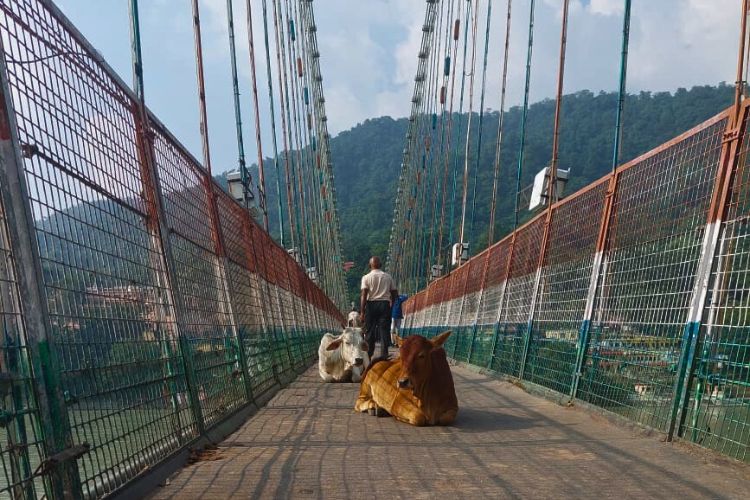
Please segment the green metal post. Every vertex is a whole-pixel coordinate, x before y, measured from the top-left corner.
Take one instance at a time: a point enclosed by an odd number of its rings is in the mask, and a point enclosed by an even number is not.
[[[0,195],[4,217],[7,224],[8,238],[18,290],[19,310],[24,313],[25,338],[32,368],[40,420],[47,456],[63,451],[74,445],[60,377],[61,372],[53,336],[44,286],[43,273],[36,237],[33,212],[30,205],[7,71],[4,60],[0,57]],[[49,482],[53,496],[60,498],[82,498],[82,492],[78,469],[74,460],[61,463],[49,473]],[[0,39],[0,53],[4,52]]]
[[[142,102],[144,99],[143,72],[143,64],[141,42],[139,14],[138,0],[131,0],[129,5],[131,48],[133,76],[133,88],[135,93]]]
[[[618,97],[618,104],[616,116],[616,121],[613,152],[612,169],[614,172],[619,162],[621,137],[622,117],[626,88],[627,73],[629,38],[630,32],[631,6],[632,0],[625,0],[625,8],[623,20],[622,43],[620,70],[620,77]]]
[[[683,427],[688,412],[692,381],[697,362],[696,355],[701,342],[702,324],[708,299],[708,291],[712,279],[716,280],[714,269],[717,251],[722,237],[722,228],[730,192],[733,186],[736,166],[741,154],[741,145],[745,132],[745,110],[742,106],[745,82],[743,82],[747,43],[747,19],[750,0],[743,0],[740,21],[740,36],[736,77],[735,100],[723,139],[722,148],[704,235],[700,258],[696,274],[688,317],[683,332],[683,336],[678,374],[673,393],[673,406],[667,431],[668,440],[672,440],[675,434],[682,435]],[[714,300],[720,301],[718,294],[714,293]]]
[[[618,99],[614,139],[612,166],[612,181],[608,190],[600,233],[591,276],[590,285],[584,317],[579,330],[579,339],[574,376],[569,395],[572,401],[577,395],[590,339],[591,323],[596,292],[599,281],[599,274],[602,266],[606,269],[604,252],[608,235],[608,230],[611,207],[616,187],[617,177],[615,173],[618,165],[621,145],[622,127],[622,117],[626,92],[628,55],[632,0],[625,0],[625,5],[623,17],[622,43]]]

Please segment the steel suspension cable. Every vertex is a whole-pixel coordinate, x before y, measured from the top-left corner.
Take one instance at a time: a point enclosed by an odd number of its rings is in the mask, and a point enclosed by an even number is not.
[[[268,87],[268,93],[272,142],[274,153],[273,162],[276,178],[277,207],[279,220],[280,243],[283,248],[285,245],[285,233],[284,218],[281,185],[281,176],[279,164],[279,157],[276,122],[274,101],[273,96],[273,82],[271,61],[268,23],[267,0],[262,0],[262,13],[264,36],[264,44],[266,63],[266,75]],[[247,9],[250,9],[251,0],[246,0]],[[227,0],[229,6],[233,0]]]
[[[311,48],[315,39],[316,27],[310,11],[303,12],[304,3],[295,3],[291,14],[297,23],[299,34],[295,45],[298,63],[304,59],[303,70],[298,79],[297,91],[300,102],[300,115],[306,118],[306,127],[302,127],[303,156],[305,168],[302,176],[308,188],[308,215],[315,265],[322,283],[327,287],[333,287],[335,272],[340,266],[337,262],[329,241],[322,233],[325,225],[323,212],[327,202],[322,198],[327,191],[323,189],[324,183],[322,172],[315,167],[315,160],[326,143],[319,140],[322,132],[319,128],[320,118],[316,107],[310,105],[310,90],[313,86],[313,78],[320,80],[319,68]]]
[[[199,9],[198,0],[192,0],[192,9],[194,40],[194,44],[196,61],[196,74],[198,90],[199,109],[200,119],[200,130],[202,142],[202,149],[204,166],[210,176],[212,171],[210,157],[210,150],[208,133],[205,88],[202,47]]]
[[[316,257],[315,262],[316,268],[322,282],[328,287],[331,283],[331,277],[330,273],[333,269],[333,262],[326,262],[327,258],[333,255],[321,231],[324,226],[323,217],[323,210],[324,204],[322,188],[323,184],[322,177],[315,167],[315,158],[318,153],[319,146],[314,130],[317,125],[317,119],[310,104],[310,91],[312,80],[313,67],[306,35],[303,33],[311,34],[314,25],[307,22],[308,20],[295,5],[294,16],[299,27],[300,35],[298,39],[299,53],[305,56],[305,69],[300,80],[302,102],[307,119],[307,126],[303,132],[303,137],[306,144],[307,158],[307,180],[311,212],[310,216],[313,242]]]
[[[417,186],[409,183],[412,176],[411,169],[413,160],[417,155],[414,150],[414,143],[419,143],[420,131],[420,119],[421,103],[420,98],[422,90],[423,80],[416,77],[413,101],[412,112],[410,120],[411,126],[407,135],[410,139],[404,163],[406,170],[405,175],[408,191],[406,232],[403,251],[402,268],[406,268],[408,277],[412,272],[414,221],[413,220],[416,204]],[[424,32],[417,75],[421,74],[424,68],[429,46],[427,39],[430,23],[430,11],[428,7],[423,32]],[[418,172],[414,172],[415,182]]]
[[[287,21],[297,29],[290,31],[290,37],[294,35],[293,39],[289,39],[290,63],[297,63],[297,77],[292,79],[292,99],[294,120],[297,142],[297,154],[298,160],[297,179],[301,205],[300,206],[303,224],[302,228],[308,255],[308,265],[312,267],[318,267],[317,257],[319,253],[315,240],[315,229],[312,220],[312,213],[311,195],[307,192],[310,185],[306,180],[309,173],[309,166],[308,143],[306,133],[307,128],[302,125],[307,122],[302,114],[302,93],[300,84],[307,69],[303,62],[298,48],[300,36],[296,36],[300,26],[296,19],[295,12],[296,3],[286,0]]]
[[[479,0],[475,0],[476,4],[474,8],[472,24],[472,40],[471,63],[471,73],[469,81],[469,103],[467,125],[466,137],[464,153],[464,166],[462,192],[462,202],[461,219],[459,237],[461,244],[466,244],[465,237],[466,208],[468,193],[469,171],[471,144],[471,129],[473,113],[474,79],[475,74],[476,54],[477,33],[479,8]]]
[[[476,206],[478,177],[479,173],[481,151],[483,135],[483,126],[485,111],[486,77],[487,73],[489,45],[492,14],[492,0],[488,0],[487,9],[487,16],[485,34],[485,40],[483,60],[482,77],[479,118],[478,125],[478,134],[476,151],[475,166],[473,178],[472,199],[471,213],[469,227],[469,236],[468,240],[471,241],[474,230],[474,226]]]
[[[409,272],[414,255],[414,243],[415,237],[417,188],[416,184],[419,165],[419,156],[416,149],[419,142],[421,122],[420,116],[424,91],[424,79],[415,78],[414,92],[412,99],[412,108],[407,132],[399,184],[399,193],[394,213],[394,222],[391,236],[389,256],[389,267],[392,271],[396,280],[402,284],[402,288],[410,290],[404,275]],[[419,57],[417,75],[424,73],[426,66],[426,59],[430,52],[432,34],[434,30],[435,12],[437,1],[428,1],[425,15]]]
[[[525,148],[525,140],[528,114],[532,56],[533,44],[533,33],[535,5],[535,0],[531,0],[530,7],[529,29],[525,80],[524,101],[522,115],[520,141],[517,170],[515,199],[514,204],[514,218],[513,231],[518,227],[518,208],[520,187]]]
[[[495,220],[500,168],[501,162],[501,148],[503,136],[507,82],[509,49],[511,28],[512,0],[508,0],[507,7],[506,27],[501,85],[501,94],[495,154],[493,165],[493,182],[488,241],[488,247],[494,243]]]
[[[234,20],[232,0],[227,0],[226,9],[227,7],[227,16],[229,43],[231,72],[233,91],[233,101],[235,113],[236,131],[238,151],[238,166],[243,179],[245,181],[246,169],[241,113],[239,85],[238,81],[235,39]],[[243,182],[243,190],[247,183]],[[245,192],[246,200],[249,193]]]
[[[414,183],[410,188],[409,209],[409,217],[412,222],[409,226],[408,239],[408,276],[411,280],[415,291],[418,287],[416,262],[418,258],[418,233],[422,225],[422,218],[420,198],[423,194],[421,188],[423,177],[423,170],[424,154],[418,154],[422,149],[422,140],[424,128],[425,78],[418,75],[426,75],[432,51],[432,34],[434,30],[436,14],[435,9],[435,3],[433,3],[432,8],[428,10],[425,25],[423,29],[426,35],[423,39],[423,44],[420,54],[420,61],[417,75],[413,100],[412,120],[413,128],[411,132],[410,154]]]
[[[290,97],[290,75],[287,66],[286,38],[285,33],[289,30],[284,21],[281,0],[274,0],[274,12],[277,41],[277,50],[280,55],[278,63],[283,75],[283,83],[279,89],[283,89],[284,101],[284,108],[282,112],[286,117],[285,122],[286,126],[287,142],[285,149],[289,167],[287,178],[288,186],[288,191],[291,195],[291,203],[293,223],[296,233],[296,250],[299,256],[301,264],[305,267],[306,256],[304,252],[304,240],[300,220],[299,203],[297,193],[295,156],[293,152],[294,144]]]
[[[466,67],[468,43],[468,37],[469,29],[464,29],[462,68],[461,86],[459,102],[459,108],[457,134],[457,143],[461,135],[461,131],[463,127],[463,111],[466,76]],[[449,225],[449,242],[453,244],[453,233],[455,218],[455,209],[458,166],[458,154],[454,152],[453,158],[452,185],[451,205]],[[473,14],[473,6],[470,0],[467,0],[466,19],[466,25]]]
[[[450,77],[451,31],[454,5],[454,0],[450,0],[446,17],[445,28],[445,50],[443,58],[444,63],[442,84],[439,97],[440,105],[440,139],[439,148],[437,156],[439,165],[438,168],[444,163],[443,158],[446,153],[445,149],[446,137],[446,108],[447,104],[446,95]],[[439,257],[439,252],[436,246],[438,243],[438,208],[442,208],[440,195],[445,192],[446,179],[444,183],[444,176],[436,175],[437,180],[434,198],[433,219],[431,226],[430,263],[434,263],[439,266],[439,262],[436,262],[436,253]]]
[[[428,218],[428,209],[433,205],[428,202],[431,183],[433,196],[436,194],[433,187],[437,185],[437,176],[433,174],[434,142],[437,124],[436,110],[437,106],[437,95],[438,73],[442,43],[442,38],[438,37],[437,43],[433,48],[430,67],[429,82],[427,94],[427,109],[423,119],[427,121],[426,128],[428,132],[425,139],[425,145],[427,157],[427,168],[424,172],[424,191],[422,207],[423,214],[420,235],[421,241],[420,266],[417,272],[417,276],[427,278],[429,267],[429,261],[427,244],[430,239],[429,235],[433,232],[432,228],[425,227],[425,223]],[[438,15],[437,33],[441,32],[444,18],[442,5]]]
[[[311,242],[308,232],[308,224],[307,209],[303,178],[305,165],[303,155],[303,140],[301,136],[299,110],[297,104],[298,100],[297,89],[297,79],[301,77],[302,68],[299,62],[296,79],[295,75],[296,48],[295,50],[296,34],[295,24],[290,14],[291,10],[289,0],[285,0],[287,33],[288,59],[291,93],[292,119],[292,135],[297,158],[297,168],[293,172],[293,180],[296,184],[299,197],[299,208],[301,224],[301,233],[308,267],[312,262]]]
[[[330,136],[327,129],[327,118],[324,105],[325,101],[322,88],[322,78],[319,62],[319,54],[316,34],[317,30],[312,7],[310,2],[301,2],[300,7],[300,20],[306,34],[302,39],[303,50],[307,60],[309,70],[304,74],[308,91],[305,95],[308,112],[312,101],[312,125],[309,130],[312,140],[312,149],[316,162],[311,161],[311,170],[317,165],[318,173],[314,178],[318,181],[316,185],[320,190],[320,196],[316,196],[318,212],[318,231],[324,253],[320,259],[327,258],[328,265],[323,267],[323,276],[341,308],[345,307],[346,294],[345,290],[346,286],[341,260],[340,227],[338,215],[336,208],[334,176],[330,156]],[[328,237],[324,237],[321,228],[325,228]]]
[[[424,124],[424,89],[425,75],[428,70],[426,67],[431,56],[431,46],[427,46],[424,58],[416,77],[423,84],[414,98],[416,106],[416,121],[417,125],[415,141],[414,162],[414,175],[415,183],[412,188],[412,213],[415,222],[410,226],[411,232],[411,238],[409,250],[410,254],[408,273],[409,279],[416,279],[417,275],[418,248],[419,236],[418,232],[422,227],[420,198],[422,194],[421,185],[423,178],[423,167],[425,160],[425,156],[423,148]],[[430,32],[434,31],[434,25],[432,19],[427,28]],[[416,291],[419,287],[415,280],[413,286]]]
[[[305,180],[308,172],[307,143],[304,131],[300,124],[300,114],[301,104],[297,104],[301,97],[301,92],[299,88],[300,82],[306,72],[298,53],[297,47],[300,38],[297,34],[302,28],[287,0],[285,4],[286,12],[286,24],[288,28],[288,36],[289,58],[291,81],[291,88],[294,132],[296,139],[295,149],[297,157],[296,182],[300,198],[300,208],[303,234],[308,260],[308,266],[313,267],[317,266],[316,258],[317,252],[312,234],[314,230],[310,217],[310,197],[306,189],[310,184]],[[294,63],[297,62],[297,73],[295,78]]]
[[[302,202],[303,228],[309,256],[309,265],[316,270],[318,279],[327,288],[333,288],[332,273],[334,269],[334,262],[326,262],[326,258],[333,256],[322,235],[322,208],[323,204],[320,177],[315,172],[314,159],[317,148],[316,140],[313,131],[314,119],[309,103],[309,90],[311,86],[312,61],[307,44],[307,35],[311,35],[315,24],[302,14],[302,10],[297,8],[298,4],[286,2],[286,13],[290,37],[289,42],[290,62],[297,61],[297,77],[292,80],[292,100],[295,119],[294,123],[297,136],[298,174],[299,189]]]
[[[421,288],[421,279],[426,275],[424,267],[427,257],[426,252],[427,234],[425,224],[427,218],[428,196],[430,186],[432,166],[432,146],[434,131],[434,123],[432,117],[434,109],[437,72],[441,44],[441,40],[438,36],[437,44],[433,44],[430,49],[430,60],[427,79],[428,83],[426,95],[423,99],[423,109],[421,117],[424,141],[423,145],[424,149],[421,176],[422,185],[421,200],[417,207],[420,211],[419,244],[416,266],[413,274],[416,279],[416,287]],[[436,32],[440,33],[443,20],[443,10],[442,5],[439,12]]]
[[[321,132],[318,127],[318,115],[311,103],[310,92],[312,88],[312,83],[314,68],[310,54],[311,50],[306,36],[300,37],[302,52],[305,56],[307,70],[303,74],[302,91],[307,122],[306,138],[308,145],[308,177],[310,185],[310,195],[313,212],[311,217],[314,222],[313,236],[318,254],[317,264],[319,274],[324,283],[331,284],[333,268],[336,262],[330,260],[333,254],[329,239],[325,237],[324,232],[325,227],[324,214],[326,207],[325,193],[327,194],[322,172],[316,165],[320,162],[320,156],[323,145],[321,139]],[[298,18],[301,31],[308,33],[312,26],[300,10]]]
[[[450,104],[448,114],[447,137],[446,142],[447,142],[443,177],[445,180],[443,187],[441,207],[441,218],[439,227],[438,246],[438,255],[437,262],[439,266],[442,265],[443,237],[444,237],[445,219],[447,208],[447,189],[448,185],[451,147],[453,117],[456,69],[457,65],[456,62],[458,50],[460,31],[460,25],[464,10],[460,3],[458,14],[454,24],[453,37],[453,65],[450,70],[451,74],[451,79]],[[455,191],[455,182],[453,187]],[[448,241],[451,241],[452,235]]]
[[[554,122],[552,153],[552,159],[549,174],[547,202],[548,204],[548,211],[551,213],[554,204],[556,200],[557,173],[559,160],[559,133],[564,83],[565,64],[566,60],[567,37],[569,6],[569,0],[563,0],[563,9],[559,61],[559,65]]]
[[[289,222],[289,228],[292,246],[299,253],[299,246],[298,227],[296,224],[295,199],[293,193],[291,177],[290,142],[288,132],[287,115],[284,113],[288,106],[286,88],[287,81],[286,74],[286,66],[282,62],[283,53],[281,47],[282,36],[280,32],[279,19],[277,5],[278,0],[272,0],[273,4],[274,29],[275,45],[279,86],[279,100],[282,125],[283,148],[287,201],[287,211]],[[299,254],[295,258],[299,259]]]
[[[425,125],[424,114],[424,104],[426,100],[423,92],[421,96],[421,105],[418,119],[420,124],[418,137],[419,151],[419,160],[416,167],[415,206],[415,223],[413,227],[413,249],[410,274],[411,278],[415,280],[414,285],[415,290],[419,289],[419,266],[421,233],[424,225],[424,214],[423,209],[425,188],[424,190],[426,163],[426,151],[424,147]]]
[[[255,133],[257,153],[258,171],[258,177],[259,206],[261,210],[263,218],[264,229],[268,232],[269,228],[265,180],[262,146],[260,114],[259,109],[259,102],[257,88],[257,80],[252,17],[252,11],[251,2],[248,1],[246,10],[249,50],[254,113],[256,133]]]

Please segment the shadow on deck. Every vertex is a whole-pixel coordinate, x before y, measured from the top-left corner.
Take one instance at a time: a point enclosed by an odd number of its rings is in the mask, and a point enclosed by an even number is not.
[[[459,417],[454,427],[415,428],[388,418],[378,418],[352,412],[359,384],[323,384],[314,368],[307,371],[220,445],[172,477],[168,484],[155,491],[152,498],[164,499],[221,498],[550,498],[746,498],[750,487],[750,468],[696,448],[667,443],[615,425],[599,415],[578,408],[565,408],[527,393],[514,386],[459,367],[453,367],[460,407]]]

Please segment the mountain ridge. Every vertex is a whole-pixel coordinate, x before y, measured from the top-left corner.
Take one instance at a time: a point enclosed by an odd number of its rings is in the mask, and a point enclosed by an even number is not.
[[[408,119],[385,117],[369,118],[332,138],[330,142],[342,234],[344,260],[356,263],[347,275],[352,300],[356,299],[359,278],[365,270],[367,260],[371,254],[386,255]],[[726,109],[732,102],[734,87],[723,83],[716,86],[698,86],[673,92],[643,92],[627,95],[624,106],[622,145],[619,164],[624,163],[650,150]],[[584,91],[563,96],[560,131],[560,168],[572,168],[565,194],[571,194],[605,175],[611,170],[617,93]],[[477,127],[472,130],[471,175],[477,174],[477,190],[475,218],[469,241],[474,254],[486,246],[497,129],[499,114],[496,110],[484,113],[482,128],[483,139],[477,163],[476,151]],[[519,148],[521,107],[515,106],[506,111],[501,156],[501,171],[495,234],[496,240],[508,233],[512,227],[514,190]],[[522,186],[530,185],[533,176],[550,161],[555,101],[547,98],[529,107]],[[456,137],[465,136],[466,114],[454,113],[452,145],[461,144],[453,161],[457,166],[463,165],[463,142],[458,143]],[[271,232],[278,235],[275,187],[271,182],[267,187]],[[455,220],[460,217],[460,194],[454,208]],[[265,164],[268,173],[273,170],[273,161],[269,158]],[[457,132],[459,119],[463,126],[459,136]],[[478,127],[478,113],[471,122]],[[467,211],[471,208],[472,200],[470,196]],[[273,180],[274,176],[267,173],[266,178]],[[460,192],[460,176],[457,187]]]

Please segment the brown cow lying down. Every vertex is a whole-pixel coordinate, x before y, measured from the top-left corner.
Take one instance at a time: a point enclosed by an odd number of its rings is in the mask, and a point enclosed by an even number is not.
[[[445,351],[442,346],[452,332],[448,331],[430,340],[418,335],[410,336],[404,340],[397,336],[397,343],[400,348],[400,358],[393,360],[380,360],[373,362],[367,370],[361,383],[359,396],[355,405],[355,411],[376,414],[385,411],[398,420],[418,426],[433,425],[448,425],[454,422],[458,411],[458,405],[453,381]]]

